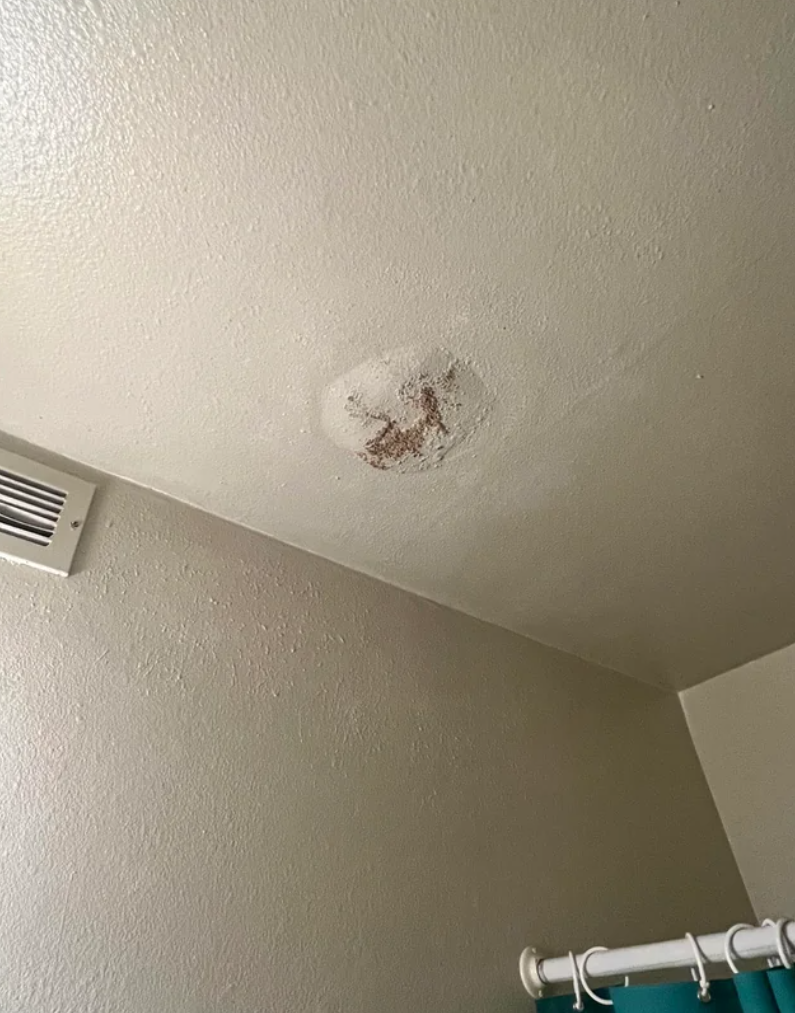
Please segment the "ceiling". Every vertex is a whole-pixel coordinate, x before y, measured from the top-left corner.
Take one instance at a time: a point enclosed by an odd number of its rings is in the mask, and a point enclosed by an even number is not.
[[[487,0],[308,0],[301,2],[120,0],[4,0],[0,13],[1,357],[0,428],[614,669],[674,686],[687,685],[795,639],[795,435],[795,10],[789,0],[702,0],[503,3]]]

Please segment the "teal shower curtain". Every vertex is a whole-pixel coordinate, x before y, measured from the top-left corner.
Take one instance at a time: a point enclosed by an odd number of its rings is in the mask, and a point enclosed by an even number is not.
[[[729,979],[710,981],[711,1001],[705,1004],[698,999],[698,983],[692,982],[658,985],[636,985],[596,990],[599,995],[614,1002],[613,1013],[795,1013],[795,969],[778,968],[770,970],[741,973]],[[563,995],[537,1001],[538,1013],[572,1013],[574,1002],[573,995]],[[609,1013],[610,1008],[596,1003],[588,997],[583,997],[586,1013]]]

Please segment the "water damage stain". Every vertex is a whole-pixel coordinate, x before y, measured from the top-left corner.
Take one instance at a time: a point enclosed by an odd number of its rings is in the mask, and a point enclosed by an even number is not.
[[[487,414],[489,401],[482,381],[468,364],[443,351],[429,353],[411,349],[400,349],[379,359],[368,361],[340,378],[327,388],[324,406],[324,426],[334,441],[377,470],[420,471],[439,464],[451,448],[475,430]]]
[[[398,462],[409,456],[420,457],[431,431],[435,430],[445,436],[449,435],[449,431],[443,420],[438,393],[428,378],[422,377],[419,393],[413,393],[405,383],[398,395],[405,404],[415,406],[420,416],[410,425],[403,427],[399,421],[382,412],[370,410],[361,404],[361,397],[353,394],[348,396],[348,411],[352,416],[362,419],[365,423],[374,422],[382,425],[377,434],[365,442],[365,450],[358,455],[373,467],[385,470],[391,462]],[[450,369],[448,376],[454,377],[454,368]]]

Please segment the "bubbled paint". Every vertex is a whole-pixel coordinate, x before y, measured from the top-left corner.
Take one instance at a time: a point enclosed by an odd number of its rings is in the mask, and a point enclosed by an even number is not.
[[[490,402],[483,383],[469,364],[442,350],[430,352],[414,348],[403,348],[365,362],[338,379],[325,390],[323,409],[324,426],[330,437],[343,448],[352,451],[361,461],[378,470],[404,473],[420,471],[440,464],[450,451],[479,427],[488,413]]]

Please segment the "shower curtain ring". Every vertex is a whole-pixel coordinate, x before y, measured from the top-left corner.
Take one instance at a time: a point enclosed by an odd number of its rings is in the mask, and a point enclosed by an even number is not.
[[[698,976],[696,976],[695,969],[691,969],[691,974],[698,983],[698,997],[701,1002],[707,1003],[711,1001],[710,985],[706,976],[704,955],[702,953],[695,937],[692,933],[688,932],[685,936],[692,948],[698,972]]]
[[[767,957],[767,966],[772,969],[780,965],[776,957]],[[760,923],[762,927],[770,926],[775,927],[777,922],[770,918],[766,918]]]
[[[582,956],[580,960],[580,974],[582,986],[590,998],[599,1004],[607,1006],[613,1006],[614,1002],[599,996],[592,990],[588,982],[587,975],[587,962],[593,953],[607,950],[607,947],[601,946],[593,946],[586,951]]]
[[[747,923],[737,923],[728,930],[725,937],[724,946],[724,953],[726,962],[733,974],[740,974],[736,961],[736,953],[733,948],[733,939],[737,932],[744,929],[750,929],[754,927]]]
[[[778,951],[781,962],[784,968],[789,969],[793,968],[792,955],[789,943],[784,930],[792,919],[782,918],[775,921],[776,935],[777,933],[776,942]]]
[[[573,952],[569,950],[569,958],[571,966],[573,983],[575,996],[574,1010],[578,1013],[582,1013],[585,1007],[582,997],[581,984],[581,980],[576,959]]]
[[[769,918],[765,918],[760,925],[765,926],[769,926],[776,929],[776,944],[778,953],[780,960],[780,965],[788,969],[792,968],[792,952],[784,931],[785,927],[791,920],[784,918],[776,920]],[[774,968],[779,965],[775,958],[768,958],[768,968]]]

